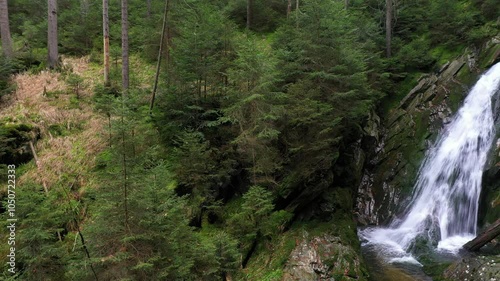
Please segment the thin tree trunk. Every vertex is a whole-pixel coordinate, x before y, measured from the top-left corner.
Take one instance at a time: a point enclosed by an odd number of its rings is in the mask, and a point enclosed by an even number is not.
[[[49,68],[53,69],[57,67],[59,63],[58,62],[58,38],[57,7],[57,0],[48,0],[48,64]]]
[[[391,49],[392,31],[392,27],[393,7],[392,0],[386,0],[386,55],[387,57],[391,57],[392,53]]]
[[[296,0],[296,26],[298,29],[299,25],[299,0]]]
[[[110,83],[109,75],[110,71],[110,53],[109,32],[109,5],[108,0],[103,0],[103,23],[104,55],[104,85],[109,87]]]
[[[0,0],[0,33],[2,45],[3,52],[6,58],[12,58],[13,56],[12,41],[10,31],[8,11],[8,5],[7,0]]]
[[[349,5],[349,0],[345,0],[344,5],[345,5],[345,9],[347,10]]]
[[[128,176],[127,171],[126,150],[125,152],[126,147],[125,142],[125,131],[122,127],[122,158],[123,186],[124,214],[125,218],[124,219],[124,223],[125,231],[129,231],[129,223],[128,204],[128,187],[127,180]],[[124,117],[122,115],[122,126],[123,124],[123,119]]]
[[[122,8],[121,6],[122,20],[122,86],[125,93],[129,88],[129,61],[128,26],[128,0],[121,0]]]
[[[247,0],[247,17],[246,28],[249,30],[251,27],[252,20],[253,14],[253,10],[252,12],[253,6],[253,0]]]
[[[163,49],[164,39],[166,29],[167,25],[168,5],[169,4],[168,0],[166,0],[165,3],[164,15],[163,20],[163,25],[161,34],[160,45],[158,55],[156,72],[155,77],[154,85],[150,102],[150,114],[151,116],[152,112],[154,106],[155,96],[156,94],[159,77],[160,70],[161,66],[161,61]],[[167,49],[168,47],[168,37],[167,39]]]

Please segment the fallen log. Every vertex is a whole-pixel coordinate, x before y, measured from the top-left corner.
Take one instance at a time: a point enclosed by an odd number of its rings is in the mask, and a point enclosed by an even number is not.
[[[488,243],[495,238],[500,235],[500,219],[497,219],[495,222],[484,231],[475,238],[464,245],[463,248],[470,251],[477,251],[483,246]]]

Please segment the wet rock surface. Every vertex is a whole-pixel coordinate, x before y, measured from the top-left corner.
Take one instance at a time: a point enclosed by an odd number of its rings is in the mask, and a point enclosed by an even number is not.
[[[444,280],[453,280],[476,281],[496,281],[500,280],[500,254],[495,256],[482,256],[465,258],[452,264],[451,266],[447,268],[443,274]]]

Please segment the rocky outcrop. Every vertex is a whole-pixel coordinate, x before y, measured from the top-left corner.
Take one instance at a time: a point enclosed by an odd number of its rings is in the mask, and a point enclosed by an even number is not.
[[[308,233],[304,233],[303,238],[296,246],[292,252],[286,265],[284,270],[283,281],[322,280],[366,280],[366,276],[361,267],[357,251],[350,245],[345,243],[338,237],[327,234],[313,237],[308,237]]]
[[[358,196],[356,200],[356,215],[360,224],[382,224],[390,220],[395,214],[399,214],[409,201],[417,174],[427,148],[436,140],[438,131],[451,121],[452,116],[484,68],[490,66],[500,59],[500,35],[490,40],[481,50],[469,49],[461,56],[447,63],[434,73],[423,75],[419,78],[411,91],[400,101],[398,105],[381,119],[373,112],[365,129],[365,136],[362,142],[366,157],[362,179],[358,189]]]
[[[401,201],[406,199],[411,191],[416,173],[423,158],[425,151],[436,136],[437,131],[445,124],[449,122],[452,113],[453,103],[462,100],[467,90],[456,79],[459,72],[463,71],[466,75],[473,73],[466,64],[466,55],[450,63],[439,73],[422,76],[416,85],[410,92],[380,125],[381,129],[378,136],[374,138],[376,140],[371,157],[368,161],[359,191],[357,202],[357,213],[360,222],[364,224],[379,224],[389,219],[396,210],[397,206],[403,205]]]

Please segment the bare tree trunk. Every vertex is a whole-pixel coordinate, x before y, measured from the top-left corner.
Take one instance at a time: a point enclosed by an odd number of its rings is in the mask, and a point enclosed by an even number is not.
[[[296,0],[296,26],[298,29],[299,25],[299,0]]]
[[[110,71],[110,58],[109,29],[109,10],[108,12],[109,5],[108,0],[103,0],[103,27],[104,49],[104,85],[109,87],[110,83],[109,75]]]
[[[12,41],[10,31],[8,11],[8,5],[7,0],[0,0],[0,34],[2,43],[2,47],[4,55],[8,58],[12,58],[13,56]]]
[[[164,15],[163,20],[163,25],[161,35],[160,43],[157,62],[157,67],[155,77],[154,85],[151,98],[150,105],[150,114],[151,116],[152,112],[154,105],[155,97],[157,89],[158,82],[161,64],[161,61],[163,49],[164,39],[167,25],[168,7],[169,2],[166,0],[165,3]],[[168,37],[167,39],[167,49],[168,47]]]
[[[58,38],[57,7],[57,0],[48,0],[48,64],[49,68],[53,69],[57,67],[59,63],[58,60]]]
[[[247,0],[247,17],[246,28],[249,30],[251,27],[252,20],[253,14],[252,7],[253,9],[253,0]]]
[[[123,91],[127,91],[129,87],[129,61],[128,26],[128,0],[121,0],[122,8],[121,6],[122,18],[122,81]]]
[[[386,55],[387,57],[391,57],[392,53],[391,49],[392,31],[392,25],[393,9],[393,5],[392,0],[386,0]]]
[[[89,0],[81,0],[80,4],[81,6],[81,12],[83,16],[87,16],[89,13],[90,7]]]
[[[349,5],[349,0],[345,0],[344,2],[345,6],[346,11],[347,10]]]
[[[288,0],[287,5],[287,19],[290,17],[292,4],[292,0]]]
[[[151,0],[147,0],[147,16],[149,20],[151,16]]]

